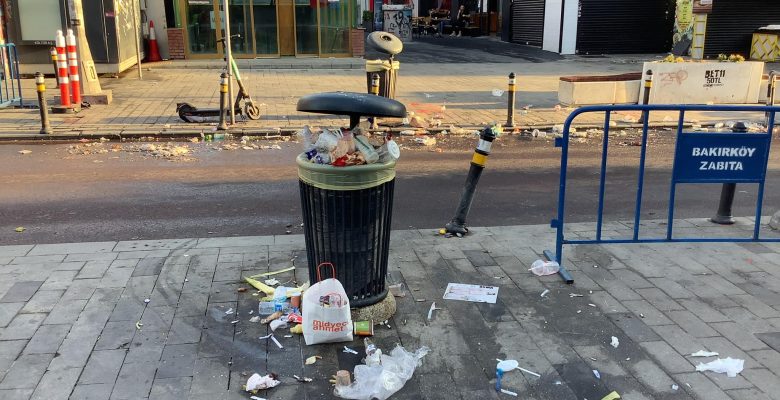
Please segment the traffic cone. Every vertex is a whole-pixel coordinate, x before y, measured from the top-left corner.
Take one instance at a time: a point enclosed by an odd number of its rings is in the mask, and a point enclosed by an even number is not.
[[[158,44],[156,38],[153,21],[150,20],[149,27],[149,54],[147,60],[149,62],[162,61],[159,51]]]

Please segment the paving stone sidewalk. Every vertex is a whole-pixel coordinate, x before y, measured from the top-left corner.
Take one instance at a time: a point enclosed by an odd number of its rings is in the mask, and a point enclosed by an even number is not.
[[[569,287],[555,276],[537,278],[528,272],[529,265],[554,244],[552,231],[546,226],[474,227],[469,237],[445,239],[428,230],[393,231],[388,281],[405,283],[407,297],[397,298],[398,311],[386,327],[377,326],[374,340],[387,352],[398,342],[410,350],[426,344],[431,350],[413,377],[393,399],[479,399],[506,397],[495,393],[495,359],[514,359],[541,377],[514,371],[504,376],[503,385],[526,399],[600,399],[615,389],[625,399],[780,399],[780,244],[688,244],[581,246],[566,248],[566,264],[577,282]],[[268,399],[334,399],[327,378],[337,370],[360,360],[341,352],[342,344],[306,346],[300,336],[278,337],[285,349],[258,338],[267,334],[267,326],[249,322],[249,311],[257,309],[257,297],[237,291],[242,276],[286,268],[296,256],[295,270],[277,278],[281,281],[307,281],[305,246],[301,235],[157,240],[88,243],[0,246],[0,399],[247,399],[240,388],[249,373],[277,372],[283,384],[258,395]],[[495,285],[501,287],[496,305],[441,300],[448,282]],[[692,358],[689,354],[702,349],[745,360],[745,370],[735,378],[695,371],[695,364],[715,358]],[[678,220],[681,235],[717,236],[749,233],[752,221],[741,218],[734,227],[715,227],[704,219]],[[606,223],[605,236],[630,236],[631,223]],[[592,233],[594,224],[569,224],[569,235],[585,237]],[[644,235],[666,232],[662,221],[650,221],[641,226]],[[433,300],[441,308],[429,322],[425,317]],[[303,360],[313,354],[323,357],[315,365],[305,365]],[[312,383],[298,383],[291,375],[312,377]],[[610,345],[612,335],[620,340],[617,349]],[[359,340],[347,345],[362,351]]]

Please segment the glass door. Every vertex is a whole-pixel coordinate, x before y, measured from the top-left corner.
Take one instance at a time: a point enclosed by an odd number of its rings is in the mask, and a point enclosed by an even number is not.
[[[279,30],[277,22],[277,0],[253,0],[253,10],[252,14],[253,20],[254,34],[255,52],[257,56],[279,56],[279,46],[278,44]]]
[[[317,7],[318,1],[323,2],[327,0],[295,0],[295,31],[296,55],[318,55],[319,51],[319,37]]]
[[[204,58],[197,55],[214,55],[220,53],[220,49],[217,45],[217,36],[218,22],[215,17],[215,12],[218,8],[214,5],[214,0],[184,0],[182,4],[187,30],[187,47],[188,55],[195,55],[195,58]]]
[[[320,38],[320,53],[323,55],[348,55],[350,51],[350,27],[352,18],[349,0],[319,0],[319,16],[320,24],[319,28]]]
[[[240,35],[240,37],[231,37],[231,45],[234,58],[238,58],[242,56],[254,56],[254,42],[252,32],[252,11],[251,0],[229,0],[230,8],[230,30],[231,36]],[[219,0],[220,5],[224,0]]]

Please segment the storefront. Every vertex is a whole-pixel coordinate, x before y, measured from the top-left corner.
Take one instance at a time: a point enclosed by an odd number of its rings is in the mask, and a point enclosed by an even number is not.
[[[245,58],[293,56],[306,57],[346,57],[352,55],[351,29],[359,23],[359,9],[357,0],[230,0],[229,18],[231,35],[241,35],[231,39],[232,51],[235,58]],[[223,49],[218,39],[224,24],[224,13],[220,11],[223,0],[179,0],[177,11],[180,25],[184,32],[185,57],[190,59],[223,57]]]

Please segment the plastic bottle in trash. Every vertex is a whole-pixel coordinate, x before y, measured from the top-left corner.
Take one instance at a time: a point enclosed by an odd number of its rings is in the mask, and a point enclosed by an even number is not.
[[[339,131],[331,131],[323,129],[314,145],[318,149],[328,152],[333,151],[337,146],[341,135]]]
[[[551,275],[557,273],[560,269],[559,264],[555,261],[546,261],[541,259],[534,262],[529,270],[536,275],[541,276],[547,275]]]
[[[365,364],[370,367],[371,366],[381,365],[381,358],[382,352],[367,336],[364,340],[364,344],[366,351]]]
[[[273,298],[274,302],[274,307],[275,311],[283,311],[285,307],[285,304],[287,300],[287,287],[281,286],[275,289]]]
[[[373,147],[365,136],[355,136],[354,139],[356,149],[362,153],[365,159],[368,164],[376,163],[379,159],[379,155]]]
[[[303,143],[304,152],[308,152],[314,149],[314,145],[313,134],[310,129],[309,125],[305,125],[302,130],[299,134]]]
[[[398,160],[400,156],[400,150],[398,144],[393,140],[389,140],[381,146],[377,151],[379,155],[379,162],[386,163]]]

